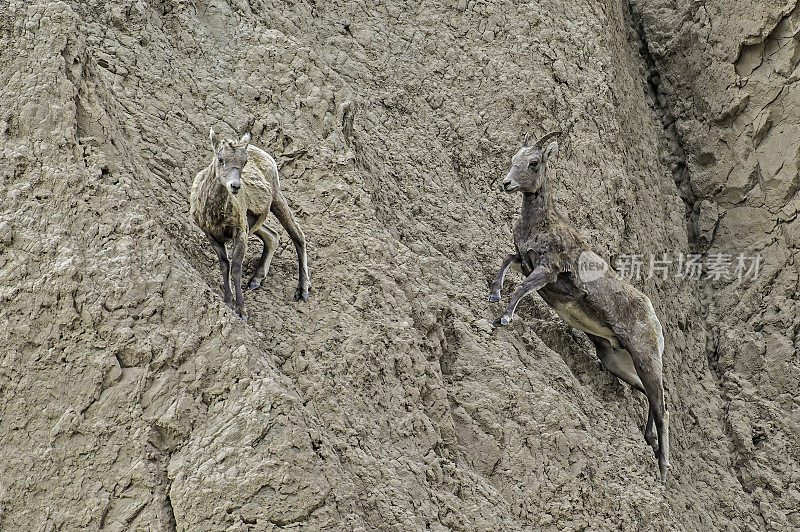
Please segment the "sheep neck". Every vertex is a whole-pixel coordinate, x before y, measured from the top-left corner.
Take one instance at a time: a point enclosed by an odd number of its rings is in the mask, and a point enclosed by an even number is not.
[[[549,195],[546,191],[544,185],[536,193],[526,192],[523,193],[523,197],[522,208],[520,218],[531,222],[537,225],[544,226],[548,225],[552,211],[552,202]]]

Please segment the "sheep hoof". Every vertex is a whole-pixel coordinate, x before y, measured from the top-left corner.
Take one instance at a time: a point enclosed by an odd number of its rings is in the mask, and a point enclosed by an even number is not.
[[[308,291],[306,290],[299,289],[295,292],[294,297],[294,302],[299,302],[302,298],[302,301],[307,302],[309,297]]]
[[[501,316],[501,317],[495,320],[492,324],[494,327],[507,325],[511,321],[508,317],[504,316]]]
[[[490,295],[488,299],[489,302],[499,302],[501,299],[499,295],[491,294]]]
[[[261,283],[259,281],[255,280],[251,280],[249,283],[248,288],[249,290],[253,290],[257,289],[261,287]]]

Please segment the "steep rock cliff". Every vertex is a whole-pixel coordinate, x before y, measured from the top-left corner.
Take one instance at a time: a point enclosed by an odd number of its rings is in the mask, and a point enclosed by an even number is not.
[[[286,527],[351,530],[439,530],[773,528],[800,526],[796,287],[797,182],[796,11],[780,2],[673,3],[457,1],[433,2],[272,2],[257,0],[116,0],[0,5],[0,321],[0,525],[4,530],[63,529],[271,530]],[[762,252],[766,264],[757,281],[746,285],[654,278],[636,283],[650,296],[666,330],[665,370],[671,416],[673,469],[666,487],[657,483],[655,460],[642,438],[645,400],[602,370],[587,339],[567,326],[535,296],[525,302],[508,329],[490,330],[498,309],[485,301],[488,283],[511,244],[510,229],[520,201],[496,188],[524,131],[542,132],[572,125],[554,168],[556,203],[603,257],[623,253]],[[254,142],[277,157],[286,195],[309,240],[313,298],[303,306],[291,302],[297,262],[285,236],[263,289],[245,293],[251,320],[244,323],[222,304],[214,255],[188,217],[188,192],[194,174],[210,161],[208,127],[233,127],[254,116]]]

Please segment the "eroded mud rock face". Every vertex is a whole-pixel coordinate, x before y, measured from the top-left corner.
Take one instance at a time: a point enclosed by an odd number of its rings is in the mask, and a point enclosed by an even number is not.
[[[800,10],[793,1],[754,2],[744,1],[708,1],[702,7],[685,2],[633,2],[632,14],[650,53],[651,66],[661,75],[657,91],[665,112],[674,118],[674,145],[686,158],[674,166],[691,192],[690,226],[696,229],[692,247],[707,254],[748,252],[762,255],[761,272],[756,283],[743,284],[724,279],[706,286],[699,299],[709,313],[705,324],[708,337],[705,349],[719,394],[726,403],[724,426],[737,476],[749,498],[759,526],[786,529],[800,526],[797,513],[800,453],[796,444],[800,435],[800,359],[798,355],[798,251],[800,190],[800,93],[798,59],[800,52]],[[680,30],[664,33],[664,25]]]
[[[757,9],[744,2],[707,2],[706,8],[610,3],[412,2],[118,2],[13,2],[0,9],[0,503],[2,530],[148,527],[186,530],[269,529],[290,525],[343,530],[494,530],[607,528],[776,528],[799,526],[796,313],[797,167],[796,12],[776,1]],[[511,244],[510,228],[519,205],[495,187],[524,131],[539,133],[574,123],[555,170],[556,203],[604,258],[623,251],[761,250],[766,265],[758,282],[743,288],[724,283],[698,288],[675,279],[640,281],[666,327],[665,373],[671,417],[673,471],[665,489],[658,482],[655,460],[642,438],[645,401],[599,368],[589,341],[564,324],[535,296],[522,305],[511,327],[493,332],[488,325],[499,310],[484,302],[488,283]],[[283,187],[310,243],[312,298],[306,306],[291,303],[297,260],[285,236],[262,290],[246,293],[250,321],[244,325],[222,302],[215,258],[188,217],[188,190],[194,174],[210,161],[208,127],[236,126],[254,115],[253,141],[279,160]],[[252,269],[260,249],[253,240],[246,267]]]

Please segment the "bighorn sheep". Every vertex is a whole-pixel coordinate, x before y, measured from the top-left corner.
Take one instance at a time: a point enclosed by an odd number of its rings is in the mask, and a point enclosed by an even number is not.
[[[593,253],[577,232],[554,208],[548,181],[547,163],[558,151],[558,142],[554,141],[545,148],[545,143],[561,132],[547,134],[532,147],[523,140],[523,147],[512,157],[510,170],[502,184],[507,193],[521,192],[523,196],[522,211],[513,231],[515,252],[506,257],[491,286],[489,301],[498,303],[506,271],[513,264],[519,267],[527,278],[513,295],[506,310],[492,325],[498,326],[510,323],[520,299],[536,290],[544,301],[568,324],[585,332],[594,344],[600,360],[610,372],[646,395],[649,405],[649,412],[645,432],[645,440],[653,449],[658,460],[662,484],[669,466],[668,415],[665,404],[662,373],[662,357],[664,345],[662,329],[649,298],[621,278]],[[600,265],[591,270],[585,268],[587,264]],[[652,431],[654,422],[657,430],[657,441]]]
[[[242,262],[247,248],[247,238],[252,233],[262,240],[264,247],[257,267],[248,284],[250,289],[258,288],[265,277],[280,236],[264,224],[270,211],[274,214],[289,234],[297,251],[299,264],[299,281],[294,297],[294,301],[307,301],[310,282],[308,273],[305,236],[293,218],[287,202],[280,190],[277,167],[273,158],[261,149],[249,144],[251,136],[247,132],[238,142],[233,139],[219,139],[212,127],[210,137],[214,158],[210,165],[196,175],[191,191],[190,212],[195,222],[205,234],[217,254],[223,279],[222,289],[225,303],[233,307],[230,279],[232,274],[235,291],[235,310],[242,319],[247,320],[241,285]],[[231,261],[228,257],[226,244],[233,240]]]

